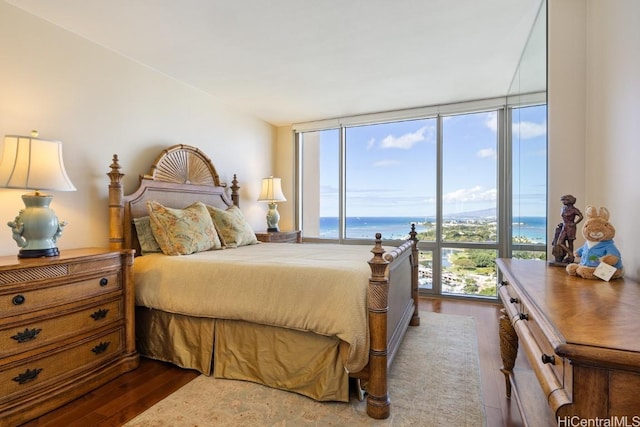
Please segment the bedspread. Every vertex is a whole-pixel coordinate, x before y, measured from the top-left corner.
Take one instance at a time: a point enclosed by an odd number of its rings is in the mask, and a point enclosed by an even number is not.
[[[264,243],[239,248],[202,252],[185,256],[167,256],[160,254],[151,254],[136,258],[134,265],[134,277],[137,305],[185,315],[240,320],[312,332],[328,336],[336,336],[348,346],[345,368],[350,372],[360,371],[368,363],[369,337],[367,310],[367,286],[371,272],[367,262],[371,257],[370,247],[330,244],[314,244]]]

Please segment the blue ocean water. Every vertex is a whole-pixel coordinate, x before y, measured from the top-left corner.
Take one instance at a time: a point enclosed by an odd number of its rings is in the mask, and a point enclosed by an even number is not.
[[[427,231],[435,221],[434,217],[346,217],[346,238],[361,238],[372,239],[379,231],[384,239],[402,239],[407,237],[412,223],[416,223],[416,232]],[[546,243],[546,219],[542,217],[518,217],[514,219],[512,235],[516,237],[522,237],[538,243]],[[320,217],[320,238],[337,238],[339,225],[337,217]],[[445,217],[445,221],[451,220]]]
[[[546,223],[546,217],[523,217],[515,217],[512,226],[512,235],[515,237],[521,236],[537,243],[546,243],[548,239],[550,240],[553,238],[547,238]]]

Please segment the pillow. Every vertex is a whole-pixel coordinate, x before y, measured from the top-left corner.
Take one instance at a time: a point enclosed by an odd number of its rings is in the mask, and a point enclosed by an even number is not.
[[[151,230],[163,253],[167,255],[184,255],[214,249],[221,249],[221,244],[206,206],[202,202],[197,202],[183,209],[168,208],[157,202],[152,201],[147,203],[149,213]]]
[[[241,210],[235,205],[225,210],[206,205],[207,209],[211,216],[221,239],[227,247],[231,248],[254,244],[258,243],[255,233],[251,226],[247,223]]]
[[[144,255],[150,253],[157,253],[162,251],[152,232],[150,225],[150,219],[149,215],[144,217],[139,217],[133,219],[136,230],[136,232],[141,249],[141,254]]]

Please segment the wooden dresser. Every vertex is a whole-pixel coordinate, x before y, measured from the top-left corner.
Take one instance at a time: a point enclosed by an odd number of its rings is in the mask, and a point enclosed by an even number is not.
[[[58,258],[19,259],[15,256],[0,257],[0,426],[18,425],[73,400],[125,372],[135,369],[140,361],[135,349],[134,326],[134,299],[131,268],[133,263],[133,251],[112,251],[97,249],[64,250]]]
[[[567,275],[563,267],[551,267],[540,261],[508,259],[497,259],[502,281],[498,292],[504,306],[503,315],[500,320],[500,347],[507,388],[507,396],[514,395],[526,425],[535,426],[554,425],[602,425],[589,420],[604,419],[619,423],[606,425],[640,425],[640,288],[640,284],[626,279],[620,279],[609,282],[583,279]]]

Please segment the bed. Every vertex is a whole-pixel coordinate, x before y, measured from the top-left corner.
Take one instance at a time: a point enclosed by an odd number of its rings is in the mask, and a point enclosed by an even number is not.
[[[245,233],[229,234],[225,220],[231,218],[243,227],[238,182],[235,174],[231,186],[222,183],[209,157],[194,146],[175,145],[161,151],[147,174],[139,175],[139,186],[132,194],[124,195],[118,155],[113,155],[109,174],[109,235],[111,249],[136,249],[133,273],[136,296],[136,344],[140,354],[217,377],[252,381],[302,394],[320,401],[349,401],[349,384],[355,385],[362,399],[366,394],[367,412],[372,418],[383,419],[389,417],[391,403],[387,381],[387,373],[408,326],[419,326],[418,297],[418,254],[415,227],[411,228],[409,239],[396,248],[383,247],[380,234],[376,234],[373,246],[308,243],[258,243]],[[165,239],[163,224],[176,224],[162,215],[184,215],[198,224],[212,219],[217,236],[209,236],[209,229],[194,234],[217,240],[213,249],[191,248],[177,256],[166,255],[166,245],[173,244],[172,238]],[[152,251],[149,247],[149,217],[162,247]]]

